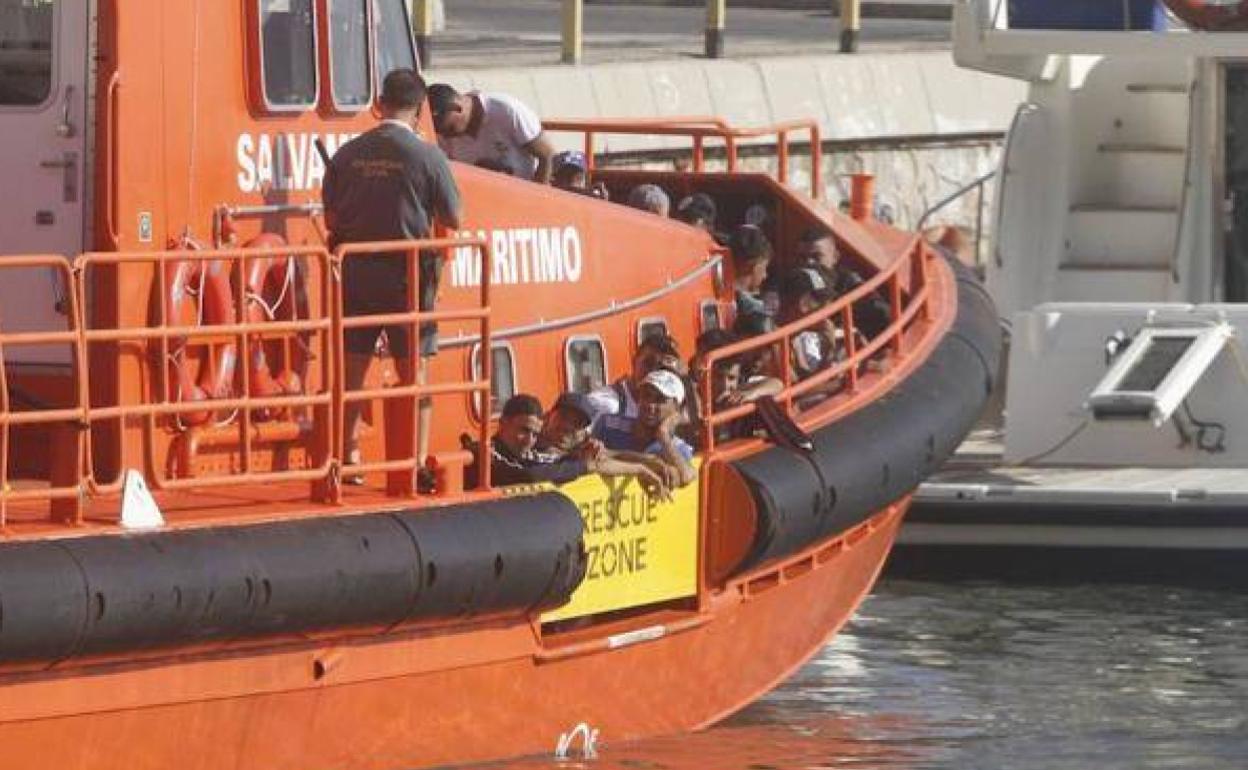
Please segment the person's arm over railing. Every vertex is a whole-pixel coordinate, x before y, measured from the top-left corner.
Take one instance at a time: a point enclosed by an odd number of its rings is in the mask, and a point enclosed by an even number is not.
[[[660,448],[660,455],[676,472],[678,479],[678,486],[685,486],[696,480],[697,474],[691,463],[686,451],[682,451],[682,441],[675,435],[675,431],[684,412],[675,412],[664,419],[659,426],[656,439]]]
[[[649,496],[661,500],[671,500],[671,492],[667,480],[643,463],[626,461],[605,453],[588,462],[589,470],[605,477],[622,478],[635,478]]]

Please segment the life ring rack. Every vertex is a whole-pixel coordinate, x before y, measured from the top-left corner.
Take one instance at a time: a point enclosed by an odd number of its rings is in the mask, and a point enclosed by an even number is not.
[[[1165,0],[1165,4],[1175,15],[1194,29],[1213,31],[1237,31],[1248,30],[1248,0],[1230,3],[1213,0]]]

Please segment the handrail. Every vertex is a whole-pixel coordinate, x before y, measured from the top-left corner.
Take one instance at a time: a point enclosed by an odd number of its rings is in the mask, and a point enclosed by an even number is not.
[[[894,354],[901,353],[902,336],[920,312],[927,312],[931,296],[928,281],[928,266],[933,254],[922,239],[916,234],[907,245],[904,256],[857,287],[811,314],[764,334],[718,348],[708,353],[703,362],[704,372],[711,373],[717,363],[778,345],[782,346],[781,369],[784,388],[774,399],[784,405],[788,414],[794,416],[793,402],[801,396],[842,376],[847,378],[848,393],[856,392],[858,370],[863,363],[889,346]],[[795,381],[790,353],[791,339],[802,333],[813,330],[835,317],[839,321],[847,343],[846,358],[802,381]],[[758,410],[755,403],[746,403],[717,412],[714,406],[711,377],[707,376],[699,383],[702,399],[703,444],[709,458],[715,450],[717,427],[754,414]],[[887,289],[890,303],[890,325],[860,348],[855,342],[854,305],[875,295],[882,289]],[[902,270],[908,270],[915,279],[904,304],[900,283]]]
[[[955,191],[927,209],[920,217],[915,229],[921,232],[925,229],[930,218],[972,191],[977,191],[974,243],[974,256],[975,264],[979,264],[981,256],[983,233],[984,190],[988,182],[996,177],[998,171],[994,169],[961,186]]]
[[[981,206],[982,204],[982,189],[986,183],[995,177],[997,173],[996,168],[960,186],[956,190],[925,210],[919,219],[915,229],[922,231],[931,217],[977,188],[981,190]]]
[[[293,203],[243,204],[236,205],[220,204],[214,207],[212,214],[212,243],[219,248],[227,242],[226,228],[232,229],[232,220],[241,217],[262,217],[276,215],[303,215],[311,219],[324,214],[324,205],[319,202]]]
[[[719,139],[724,142],[727,156],[727,170],[734,173],[737,169],[737,145],[740,140],[775,136],[779,161],[777,180],[784,184],[788,180],[789,134],[798,131],[808,132],[811,158],[811,197],[817,200],[823,198],[822,181],[822,141],[818,122],[808,119],[798,119],[782,121],[765,126],[747,129],[735,128],[722,119],[711,116],[682,116],[657,119],[645,118],[601,119],[556,119],[543,121],[544,129],[553,132],[579,132],[583,134],[583,142],[588,170],[592,172],[595,166],[595,140],[598,134],[650,135],[657,136],[680,136],[692,139],[693,173],[702,173],[704,169],[704,146],[706,138]]]
[[[1176,221],[1174,241],[1170,262],[1170,271],[1172,283],[1176,284],[1180,283],[1179,262],[1187,216],[1187,206],[1192,184],[1191,175],[1193,149],[1196,142],[1196,99],[1199,81],[1195,79],[1190,82],[1188,98],[1188,126],[1184,159],[1184,170]]]
[[[120,85],[120,71],[114,71],[107,84],[105,96],[105,116],[104,125],[108,133],[105,143],[106,155],[104,166],[105,174],[104,190],[105,196],[104,209],[107,232],[113,245],[120,246],[120,233],[117,227],[117,156],[118,130],[116,124],[118,112],[116,101]]]
[[[407,353],[408,371],[412,373],[414,383],[392,388],[350,391],[346,389],[345,356],[338,356],[334,424],[335,450],[345,452],[345,404],[366,400],[421,399],[444,394],[481,394],[487,401],[492,390],[491,356],[482,354],[478,377],[473,381],[427,384],[417,376],[421,324],[425,322],[460,320],[478,321],[483,350],[492,350],[491,297],[492,249],[487,239],[476,237],[346,244],[339,247],[333,257],[335,274],[339,279],[334,304],[335,329],[334,338],[339,350],[345,350],[345,331],[355,328],[396,325],[409,327],[410,338]],[[408,273],[409,307],[406,311],[345,317],[341,277],[346,260],[376,258],[402,253]],[[416,300],[421,294],[419,260],[422,251],[438,251],[438,259],[449,260],[453,251],[463,248],[474,249],[481,254],[481,277],[477,307],[464,310],[421,311]],[[352,465],[352,473],[414,473],[422,460],[415,438],[418,432],[418,410],[412,409],[413,450],[409,456]],[[479,487],[487,491],[490,486],[489,457],[478,457]],[[486,453],[490,444],[490,420],[481,420],[477,445]],[[414,483],[407,483],[407,489],[415,489]]]
[[[494,341],[502,341],[532,334],[563,329],[622,314],[653,303],[682,289],[708,272],[714,271],[722,266],[728,254],[728,250],[722,247],[716,247],[704,262],[678,278],[671,280],[664,286],[624,301],[612,301],[606,306],[569,316],[500,329],[494,333]],[[480,343],[480,335],[463,335],[440,342],[440,348],[448,349]]]

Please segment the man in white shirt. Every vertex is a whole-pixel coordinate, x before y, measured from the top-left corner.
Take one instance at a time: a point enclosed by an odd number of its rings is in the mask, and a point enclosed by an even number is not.
[[[504,168],[517,177],[548,184],[551,180],[553,147],[543,130],[539,117],[523,103],[506,94],[491,94],[475,91],[461,94],[448,84],[435,84],[429,88],[429,99],[435,127],[441,146],[451,159],[475,165],[484,162],[495,168]]]

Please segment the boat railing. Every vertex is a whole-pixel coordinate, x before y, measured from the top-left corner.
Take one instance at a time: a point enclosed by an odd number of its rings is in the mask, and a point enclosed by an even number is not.
[[[339,293],[335,300],[335,342],[339,350],[345,350],[345,332],[355,328],[396,325],[407,326],[412,339],[408,347],[408,372],[417,372],[421,325],[427,322],[474,321],[478,322],[481,350],[493,350],[490,301],[490,277],[493,271],[492,252],[483,238],[415,242],[405,241],[342,245],[335,254],[335,271],[339,273],[347,261],[379,257],[398,252],[405,254],[409,288],[420,286],[419,262],[422,251],[437,251],[436,258],[447,259],[453,250],[465,247],[478,249],[482,259],[478,306],[459,310],[443,310],[345,316],[340,277],[334,281]],[[491,393],[491,355],[481,355],[476,377],[470,380],[438,383],[425,383],[413,377],[413,381],[399,386],[356,390],[346,390],[345,357],[338,357],[335,427],[337,436],[345,437],[345,407],[348,403],[371,400],[384,403],[404,399],[409,403],[439,395],[456,394],[474,395],[487,403]],[[417,411],[411,409],[409,430],[399,431],[410,439],[405,451],[387,454],[387,460],[352,464],[352,473],[386,472],[391,475],[388,487],[394,494],[415,489],[415,475],[420,467],[416,449]],[[482,419],[478,426],[477,446],[489,447],[490,420]],[[477,484],[483,489],[489,489],[489,462],[481,462]]]
[[[136,464],[140,458],[121,456],[116,476],[100,479],[93,457],[105,426],[143,425],[143,465],[151,487],[158,490],[198,489],[231,485],[306,481],[312,485],[311,499],[341,502],[345,405],[353,401],[406,399],[411,402],[440,394],[490,394],[489,357],[484,355],[479,375],[471,381],[427,384],[416,381],[398,387],[347,391],[341,351],[346,330],[363,326],[411,326],[417,341],[422,322],[476,320],[487,347],[491,338],[489,298],[492,254],[488,243],[480,237],[345,245],[333,253],[316,246],[84,254],[72,262],[58,255],[5,257],[0,269],[52,269],[67,286],[66,330],[0,331],[0,528],[7,527],[12,502],[49,502],[53,521],[81,524],[89,499],[116,495],[124,490],[126,466]],[[341,281],[345,261],[376,258],[384,254],[404,254],[409,266],[409,308],[399,313],[345,317]],[[5,351],[34,346],[64,346],[72,351],[73,395],[66,403],[15,406]],[[419,311],[419,253],[434,252],[443,260],[464,247],[479,252],[483,263],[479,305],[463,310]],[[137,324],[87,324],[84,310],[88,297],[97,296],[96,275],[124,267],[149,269],[162,300],[154,303],[154,317]],[[256,261],[277,258],[298,259],[305,267],[305,285],[311,293],[304,317],[246,319],[251,297],[245,277]],[[189,324],[175,317],[166,299],[176,267],[187,262],[229,270],[234,317]],[[295,389],[268,395],[254,395],[249,364],[256,346],[282,341],[300,345],[314,366]],[[231,346],[239,368],[227,391],[185,399],[176,372],[189,350],[217,350]],[[190,473],[184,460],[179,473],[161,471],[174,463],[157,459],[160,431],[183,443],[182,456],[191,455],[207,433],[233,433],[232,450],[238,453],[238,463],[219,473]],[[58,426],[46,477],[16,481],[11,471],[14,427]],[[97,370],[102,378],[121,365],[147,372],[145,398],[101,400],[92,388],[93,363],[103,356],[112,363]],[[414,441],[405,452],[351,468],[355,473],[387,472],[389,494],[412,495],[418,462]],[[301,441],[307,458],[298,468],[263,468],[256,447],[265,440]],[[202,428],[188,425],[193,416],[213,415]],[[489,431],[488,419],[480,427],[483,447]],[[488,489],[488,470],[482,471],[481,486]],[[72,448],[72,463],[62,453]],[[210,353],[208,361],[224,360]]]
[[[62,521],[71,520],[80,500],[87,494],[88,443],[85,428],[89,426],[87,368],[83,353],[79,293],[73,289],[76,277],[71,264],[63,257],[56,255],[9,256],[0,262],[0,281],[5,272],[15,270],[50,270],[66,289],[66,306],[67,328],[11,332],[0,329],[0,530],[7,526],[8,507],[12,502],[31,501],[51,503],[52,519]],[[51,404],[28,398],[22,410],[13,410],[14,393],[9,384],[7,354],[9,350],[48,346],[69,349],[73,378],[73,394],[69,403]],[[63,463],[66,473],[49,475],[48,484],[18,488],[10,472],[13,455],[13,429],[27,426],[51,429],[57,438],[50,443],[49,451],[68,451],[72,457],[72,463]]]
[[[309,456],[315,458],[313,467],[258,471],[254,449],[260,434],[260,411],[319,409],[328,413],[334,400],[328,376],[334,350],[324,342],[332,327],[328,299],[330,295],[330,256],[320,247],[283,247],[275,249],[192,249],[134,253],[106,252],[84,254],[75,261],[75,288],[82,308],[97,271],[126,267],[146,267],[154,272],[153,284],[161,294],[154,323],[136,326],[82,324],[83,360],[92,361],[96,351],[110,345],[120,362],[130,348],[145,351],[143,358],[155,384],[144,402],[92,404],[85,409],[88,431],[105,422],[120,424],[139,419],[145,425],[148,481],[154,489],[168,490],[212,487],[248,482],[321,481],[332,471],[331,432],[319,428],[326,420],[314,420]],[[189,434],[193,431],[184,424],[195,415],[210,415],[209,420],[237,431],[240,469],[219,474],[165,473],[156,457],[155,434],[164,421],[172,422],[177,433]],[[238,319],[255,299],[248,294],[246,275],[255,261],[279,258],[299,259],[308,266],[305,286],[316,291],[307,318],[267,319],[255,323]],[[313,335],[310,343],[323,370],[319,378],[305,378],[301,392],[254,396],[249,363],[258,346],[275,335]],[[222,319],[201,318],[192,325],[170,316],[176,315],[164,295],[172,291],[175,271],[185,263],[199,264],[202,271],[228,270],[233,317]],[[223,346],[233,346],[241,386],[198,398],[184,398],[176,373],[192,349],[220,350]],[[104,480],[96,479],[94,463],[90,463],[89,481],[93,496],[120,493],[125,474]],[[199,302],[207,301],[201,287]]]
[[[691,170],[695,173],[705,173],[708,140],[723,142],[727,173],[739,171],[739,150],[742,143],[774,137],[778,164],[776,180],[786,185],[790,177],[791,135],[806,134],[810,153],[810,196],[817,200],[823,198],[821,132],[816,120],[796,119],[748,129],[735,128],[720,118],[709,116],[683,116],[658,119],[617,119],[611,120],[581,119],[543,120],[544,129],[553,132],[574,132],[583,134],[583,147],[590,172],[594,169],[598,137],[605,135],[628,135],[682,137],[691,140]]]
[[[858,392],[863,366],[881,355],[900,356],[905,352],[905,335],[915,321],[931,319],[929,272],[933,251],[920,236],[914,235],[901,258],[854,289],[810,314],[769,332],[710,351],[701,364],[706,375],[699,384],[702,401],[702,441],[706,451],[706,465],[710,464],[718,445],[716,429],[756,414],[758,405],[748,402],[720,410],[715,408],[711,373],[717,364],[780,347],[779,368],[784,389],[775,398],[792,420],[802,423],[799,402],[805,396],[840,384],[840,392],[851,397]],[[830,321],[841,333],[844,347],[842,356],[829,366],[803,379],[797,378],[793,367],[792,347],[795,336],[823,328]],[[885,297],[889,306],[889,325],[870,338],[862,337],[855,321],[854,310],[861,303],[871,302],[877,297]]]
[[[997,175],[998,170],[994,169],[962,185],[928,208],[920,217],[915,229],[921,232],[925,230],[934,216],[970,194],[976,194],[975,208],[976,210],[973,243],[973,253],[976,264],[980,264],[983,244],[985,193],[986,187]]]

